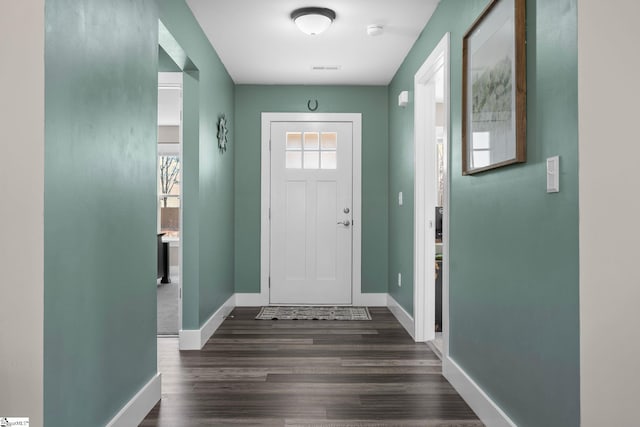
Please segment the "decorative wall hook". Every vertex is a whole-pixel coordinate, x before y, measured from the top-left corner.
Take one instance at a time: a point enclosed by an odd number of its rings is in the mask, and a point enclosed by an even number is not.
[[[311,111],[316,111],[318,108],[318,103],[317,98],[315,101],[314,99],[315,105],[316,106],[312,107],[312,100],[308,100],[307,106],[310,112]]]

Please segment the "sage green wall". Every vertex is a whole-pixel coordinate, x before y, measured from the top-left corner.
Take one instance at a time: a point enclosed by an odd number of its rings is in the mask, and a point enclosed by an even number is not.
[[[159,17],[201,71],[185,74],[184,94],[185,184],[191,183],[184,196],[187,246],[185,250],[185,277],[194,291],[184,297],[185,328],[199,328],[233,292],[233,148],[223,156],[217,151],[216,120],[219,113],[233,114],[233,83],[184,2],[143,0],[137,2],[85,0],[46,0],[45,89],[45,203],[44,414],[47,426],[104,425],[156,374],[156,207],[158,23]]]
[[[162,47],[158,46],[158,59],[159,63],[158,67],[158,71],[163,72],[180,72],[182,71],[178,66]]]
[[[217,119],[224,113],[230,122],[229,140],[233,142],[234,104],[234,83],[184,0],[157,0],[161,21],[199,71],[185,77],[183,166],[185,175],[185,193],[183,197],[184,215],[184,270],[183,329],[198,329],[234,292],[234,228],[234,202],[233,185],[234,155],[235,149],[232,142],[224,155],[217,148]]]
[[[413,300],[414,200],[414,99],[414,76],[430,54],[446,33],[450,31],[450,86],[451,106],[450,111],[452,152],[449,158],[454,158],[452,173],[454,180],[460,173],[460,166],[455,170],[455,155],[459,157],[461,96],[462,38],[466,30],[488,3],[488,0],[442,0],[429,22],[403,62],[389,86],[389,121],[391,145],[389,155],[390,172],[389,239],[389,266],[388,289],[391,296],[398,301],[409,314],[413,314]],[[404,108],[399,107],[396,102],[399,93],[407,89],[410,94],[410,104]],[[403,206],[398,206],[398,192],[403,192]],[[402,287],[397,286],[397,274],[402,273]],[[455,192],[452,184],[451,198],[455,197]]]
[[[413,76],[446,31],[451,32],[451,132],[450,355],[511,418],[519,426],[579,426],[578,219],[577,57],[576,0],[529,0],[527,7],[527,163],[468,177],[461,176],[461,58],[463,34],[488,2],[481,0],[443,0],[390,86],[390,133],[394,148],[390,155],[391,201],[400,190],[411,196],[413,187],[412,141],[413,109],[399,110],[391,102],[399,91],[413,87]],[[390,206],[390,291],[410,312],[412,308],[411,279],[399,290],[395,285],[395,275],[399,270],[411,278],[413,252],[412,248],[413,200],[407,196],[405,207]],[[555,154],[561,157],[561,193],[546,194],[545,159]]]
[[[386,292],[388,248],[388,208],[388,108],[387,87],[361,87],[347,86],[343,87],[315,86],[269,86],[237,85],[236,90],[236,137],[232,142],[236,149],[235,198],[235,235],[236,239],[235,258],[235,273],[236,293],[260,293],[260,164],[261,112],[308,112],[307,100],[318,100],[318,112],[331,113],[362,113],[362,291],[366,293]]]
[[[158,44],[157,39],[157,10],[155,1],[47,0],[45,4],[45,118],[44,269],[44,417],[46,426],[104,426],[156,373],[156,153]]]

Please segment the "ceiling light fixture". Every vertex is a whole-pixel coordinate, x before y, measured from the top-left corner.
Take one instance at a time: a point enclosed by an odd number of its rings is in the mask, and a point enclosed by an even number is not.
[[[367,35],[372,37],[381,35],[383,33],[384,29],[385,28],[381,25],[377,24],[372,24],[367,26]]]
[[[317,35],[327,30],[336,17],[336,13],[332,10],[327,8],[313,7],[306,7],[304,8],[296,9],[291,14],[291,18],[299,29],[303,32],[309,35]]]

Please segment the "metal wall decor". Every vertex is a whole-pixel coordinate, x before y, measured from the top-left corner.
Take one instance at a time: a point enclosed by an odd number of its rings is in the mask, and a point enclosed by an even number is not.
[[[228,136],[228,121],[223,113],[219,118],[217,126],[217,130],[218,146],[221,152],[223,153],[227,150]]]
[[[308,100],[307,106],[310,112],[311,111],[316,111],[318,108],[318,103],[317,99],[313,101],[315,102],[314,103],[312,107],[312,100]]]

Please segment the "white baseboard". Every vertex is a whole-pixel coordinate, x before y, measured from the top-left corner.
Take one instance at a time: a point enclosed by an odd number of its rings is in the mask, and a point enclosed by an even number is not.
[[[361,294],[355,294],[353,304],[355,306],[380,307],[387,307],[387,293],[363,293]]]
[[[179,350],[200,350],[219,327],[235,306],[235,293],[210,317],[200,329],[194,330],[179,330]]]
[[[236,307],[252,307],[269,306],[269,299],[268,294],[258,293],[236,293]],[[365,293],[355,295],[354,298],[353,305],[358,306],[383,307],[387,306],[387,293]]]
[[[200,329],[196,330],[179,330],[179,350],[197,350],[201,349],[201,330]]]
[[[480,387],[458,364],[449,357],[443,358],[443,375],[448,380],[485,425],[488,427],[518,427],[502,410]]]
[[[105,427],[127,427],[139,425],[145,417],[161,399],[161,374],[157,373],[148,383],[139,390],[136,394],[116,415]]]
[[[407,313],[405,309],[390,295],[387,295],[387,306],[392,313],[413,339],[415,340],[415,325],[413,317]]]
[[[241,307],[258,307],[265,306],[269,305],[269,298],[268,293],[235,293],[236,300],[235,301],[236,306]]]

